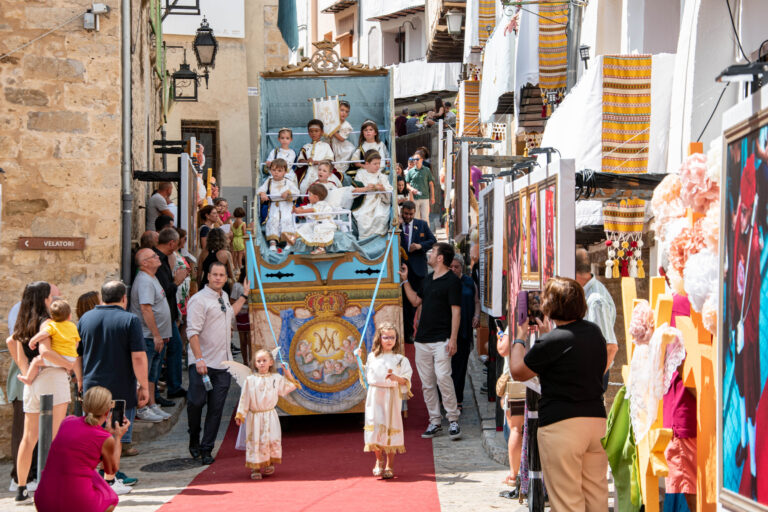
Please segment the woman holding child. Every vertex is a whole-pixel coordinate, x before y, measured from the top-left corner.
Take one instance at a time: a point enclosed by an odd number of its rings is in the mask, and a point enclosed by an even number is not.
[[[50,337],[43,337],[38,346],[30,347],[30,341],[40,332],[43,325],[50,317],[49,308],[54,299],[50,283],[38,281],[29,284],[25,287],[17,320],[12,335],[6,340],[11,356],[19,368],[22,375],[27,375],[32,360],[41,355],[48,361],[57,366],[46,366],[41,369],[39,375],[28,385],[24,385],[23,408],[25,414],[24,433],[19,449],[17,464],[18,489],[15,501],[19,503],[28,502],[30,498],[26,487],[33,451],[38,439],[38,430],[40,410],[40,396],[47,394],[53,395],[53,437],[55,438],[61,423],[66,415],[67,407],[70,399],[68,373],[74,364],[52,350]]]

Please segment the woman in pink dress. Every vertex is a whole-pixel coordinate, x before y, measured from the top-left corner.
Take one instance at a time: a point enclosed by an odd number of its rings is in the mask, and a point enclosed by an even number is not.
[[[113,405],[111,391],[97,385],[86,392],[83,401],[84,417],[70,416],[64,419],[52,444],[34,499],[38,512],[66,512],[76,510],[80,512],[111,512],[118,503],[118,496],[101,476],[95,470],[101,459],[106,474],[115,474],[118,470],[121,451],[120,440],[130,424],[126,418],[122,424],[112,428],[110,410]],[[106,429],[100,426],[106,422]]]

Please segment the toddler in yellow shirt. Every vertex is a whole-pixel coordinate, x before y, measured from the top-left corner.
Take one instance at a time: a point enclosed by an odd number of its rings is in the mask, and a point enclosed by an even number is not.
[[[77,347],[80,340],[76,325],[71,320],[71,308],[65,300],[55,300],[50,307],[51,319],[44,322],[41,326],[40,332],[33,337],[29,343],[30,349],[35,349],[41,341],[47,337],[51,338],[51,349],[69,361],[74,361],[78,358]],[[59,366],[47,360],[42,356],[36,356],[31,362],[26,375],[18,375],[19,380],[29,386],[38,375],[43,366],[55,367]],[[76,365],[75,370],[79,389],[81,387],[82,379],[81,371]]]

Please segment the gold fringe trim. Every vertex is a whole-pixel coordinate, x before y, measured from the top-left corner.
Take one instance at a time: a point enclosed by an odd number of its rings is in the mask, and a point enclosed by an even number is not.
[[[399,446],[384,446],[377,444],[371,444],[367,443],[364,448],[364,452],[369,452],[380,451],[389,454],[393,453],[400,454],[407,452],[403,445]]]
[[[406,380],[407,391],[405,395],[401,394],[401,399],[404,395],[405,399],[409,399],[414,396],[411,390],[411,381],[407,379]]]
[[[332,239],[329,243],[322,243],[310,242],[308,241],[303,237],[299,234],[298,237],[303,243],[309,247],[322,247],[326,248],[330,246],[334,243]]]
[[[280,241],[289,243],[293,243],[287,238],[287,234],[293,237],[297,237],[297,233],[293,232],[281,232],[280,239]]]
[[[245,465],[247,468],[254,469],[259,469],[281,463],[283,459],[279,458],[270,458],[269,461],[260,463],[254,463],[246,462]]]
[[[376,430],[382,431],[386,431],[389,436],[393,434],[401,433],[402,431],[398,429],[392,429],[383,424],[377,426],[371,425],[365,425],[363,428],[364,431],[373,432]]]
[[[239,420],[242,422],[243,422],[245,421],[245,417],[240,413],[238,412],[235,417],[235,420]],[[247,415],[247,412],[246,413]]]

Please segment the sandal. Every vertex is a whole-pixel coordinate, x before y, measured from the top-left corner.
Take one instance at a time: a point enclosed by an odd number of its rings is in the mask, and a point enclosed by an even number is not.
[[[393,472],[391,468],[385,468],[381,476],[383,480],[384,479],[392,479],[394,476]]]
[[[123,447],[121,454],[124,457],[130,457],[139,455],[139,451],[134,447],[129,445]]]
[[[262,478],[262,474],[257,470],[252,470],[250,474],[250,478],[253,480],[261,480]]]
[[[377,460],[377,462],[372,472],[374,477],[379,477],[383,475],[384,470],[380,461]]]
[[[503,481],[504,484],[509,486],[514,487],[517,485],[517,477],[512,477],[511,475],[507,475],[505,479]]]
[[[274,465],[270,465],[263,468],[263,473],[266,477],[275,473],[275,467]]]

